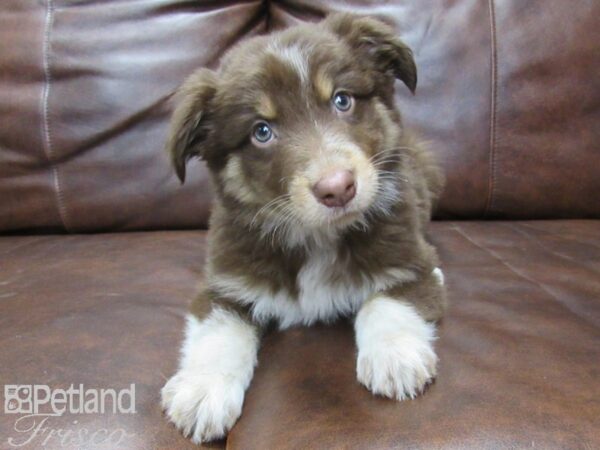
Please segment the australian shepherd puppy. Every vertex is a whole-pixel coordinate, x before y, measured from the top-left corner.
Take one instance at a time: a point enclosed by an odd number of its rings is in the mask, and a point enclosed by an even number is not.
[[[162,404],[169,419],[197,444],[225,436],[241,414],[245,392],[253,376],[261,334],[267,325],[274,322],[280,329],[353,316],[357,348],[356,379],[374,394],[400,400],[416,396],[436,376],[435,325],[445,310],[443,279],[435,249],[427,242],[424,234],[432,206],[442,187],[442,176],[430,156],[406,132],[394,102],[394,80],[399,79],[413,92],[418,79],[412,53],[388,25],[371,18],[334,13],[318,24],[304,24],[270,36],[254,37],[239,44],[225,55],[217,72],[201,68],[188,79],[180,90],[181,99],[173,115],[168,148],[179,178],[184,181],[186,160],[197,156],[207,163],[217,192],[210,227],[205,289],[191,305],[179,369],[162,390]]]

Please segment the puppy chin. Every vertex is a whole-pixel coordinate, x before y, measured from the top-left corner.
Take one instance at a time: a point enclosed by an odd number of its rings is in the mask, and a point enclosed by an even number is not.
[[[363,212],[359,210],[348,210],[348,208],[333,208],[333,211],[329,211],[327,223],[338,228],[345,228],[353,224],[362,218]]]
[[[358,207],[351,202],[349,204],[343,207],[336,207],[330,208],[322,207],[321,222],[319,227],[329,227],[339,229],[347,228],[359,220],[363,217],[365,209]]]

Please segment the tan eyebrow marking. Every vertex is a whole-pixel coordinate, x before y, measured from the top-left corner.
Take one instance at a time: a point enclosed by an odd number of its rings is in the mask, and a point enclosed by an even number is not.
[[[222,177],[224,181],[224,187],[225,191],[239,200],[244,203],[253,203],[257,202],[256,194],[248,187],[248,183],[243,170],[240,158],[239,156],[232,155],[226,165],[222,173]]]
[[[319,70],[315,75],[313,82],[319,96],[323,101],[329,101],[332,95],[334,86],[332,80],[323,70]]]
[[[266,94],[262,94],[259,99],[256,109],[259,115],[266,119],[272,120],[276,118],[277,114],[277,110],[275,105],[271,99]]]

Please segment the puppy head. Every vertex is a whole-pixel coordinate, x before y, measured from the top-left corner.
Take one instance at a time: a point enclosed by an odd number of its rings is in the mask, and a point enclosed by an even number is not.
[[[181,100],[173,116],[168,146],[176,172],[183,183],[186,160],[196,156],[206,161],[216,183],[219,197],[253,213],[253,222],[265,228],[303,229],[307,232],[328,229],[336,230],[361,221],[375,209],[382,209],[395,194],[389,171],[401,132],[400,117],[393,104],[394,79],[400,79],[414,92],[417,79],[415,64],[410,49],[397,39],[392,29],[378,20],[344,14],[333,14],[319,24],[306,24],[270,36],[253,38],[238,45],[225,55],[218,72],[202,69],[191,76],[180,89]]]

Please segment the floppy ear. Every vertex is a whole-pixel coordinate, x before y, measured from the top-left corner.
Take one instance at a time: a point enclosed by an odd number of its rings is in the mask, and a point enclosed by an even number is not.
[[[417,70],[411,49],[402,42],[396,35],[393,28],[380,20],[374,18],[344,13],[335,13],[328,16],[325,20],[325,25],[332,31],[348,42],[351,48],[363,53],[373,61],[375,69],[385,74],[389,74],[403,81],[414,95],[417,83]]]
[[[210,131],[210,122],[209,118],[210,104],[216,92],[216,76],[214,72],[208,69],[199,69],[186,80],[177,93],[179,100],[171,119],[170,130],[166,148],[170,155],[172,163],[181,182],[185,181],[186,165],[187,161],[194,156],[203,157],[207,139]]]

